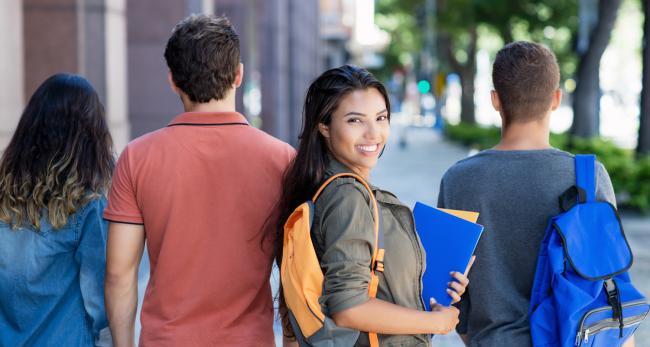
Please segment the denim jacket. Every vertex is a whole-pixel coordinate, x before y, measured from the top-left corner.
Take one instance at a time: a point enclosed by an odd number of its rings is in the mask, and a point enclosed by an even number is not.
[[[107,224],[101,217],[106,204],[106,198],[91,201],[71,215],[63,228],[55,231],[43,213],[40,231],[26,226],[13,231],[10,226],[0,221],[0,347],[13,346],[93,346],[100,330],[108,326],[104,305],[104,283]]]

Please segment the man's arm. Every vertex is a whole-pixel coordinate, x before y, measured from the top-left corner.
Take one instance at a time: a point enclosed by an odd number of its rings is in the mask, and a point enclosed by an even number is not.
[[[106,273],[105,278],[105,305],[115,347],[134,347],[134,328],[138,297],[137,285],[138,279],[138,270],[144,247],[145,235],[143,225],[110,222],[107,246]]]

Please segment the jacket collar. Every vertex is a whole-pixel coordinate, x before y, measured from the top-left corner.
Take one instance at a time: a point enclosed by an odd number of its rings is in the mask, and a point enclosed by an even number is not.
[[[325,179],[326,179],[337,174],[346,173],[354,173],[354,171],[342,163],[335,159],[330,155],[328,155],[328,163],[326,167],[325,174]],[[370,184],[370,182],[367,183]]]
[[[167,126],[177,126],[181,125],[196,126],[210,126],[233,125],[250,125],[243,115],[237,112],[185,112],[175,117]]]
[[[332,157],[328,155],[329,161],[326,167],[325,174],[325,179],[340,173],[354,173],[354,171],[349,168],[345,165]],[[387,191],[381,189],[373,185],[367,181],[367,182],[376,198],[379,202],[398,205],[403,205],[393,194]]]

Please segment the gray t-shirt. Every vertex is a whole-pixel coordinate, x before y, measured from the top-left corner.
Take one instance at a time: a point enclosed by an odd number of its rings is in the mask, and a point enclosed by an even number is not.
[[[489,149],[458,162],[445,173],[441,182],[438,207],[480,212],[478,223],[485,227],[475,253],[477,257],[469,276],[470,283],[459,307],[461,312],[460,323],[457,328],[458,333],[467,334],[471,341],[469,346],[532,346],[528,316],[529,303],[536,266],[538,252],[549,218],[560,213],[559,196],[575,183],[574,155],[555,149],[511,151],[502,151]],[[598,163],[596,173],[596,198],[615,204],[615,197],[609,176],[602,164]]]

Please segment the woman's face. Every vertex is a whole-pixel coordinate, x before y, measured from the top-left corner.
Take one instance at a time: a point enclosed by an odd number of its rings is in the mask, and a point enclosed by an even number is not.
[[[381,152],[390,134],[390,130],[387,106],[381,93],[375,87],[362,90],[356,90],[343,97],[338,107],[334,112],[329,125],[319,124],[319,131],[325,138],[330,151],[336,159],[366,179],[369,179],[370,172],[374,167]]]

